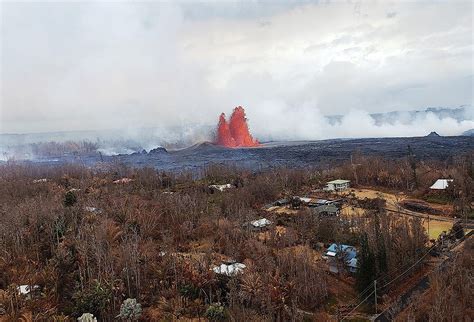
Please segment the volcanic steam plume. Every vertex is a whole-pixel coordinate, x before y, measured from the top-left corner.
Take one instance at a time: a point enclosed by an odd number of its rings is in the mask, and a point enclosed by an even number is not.
[[[234,109],[229,121],[228,123],[223,112],[220,116],[217,132],[216,144],[227,147],[253,147],[261,145],[257,140],[253,139],[252,135],[250,134],[245,116],[245,111],[243,107],[239,106]]]

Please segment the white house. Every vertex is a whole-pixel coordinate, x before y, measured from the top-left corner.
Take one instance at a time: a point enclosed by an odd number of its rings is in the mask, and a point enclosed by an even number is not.
[[[448,186],[450,182],[453,182],[453,179],[438,179],[430,188],[430,189],[435,190],[445,190]]]
[[[326,191],[342,191],[348,189],[350,186],[350,180],[336,179],[338,180],[335,180],[327,182],[326,187],[323,189]]]

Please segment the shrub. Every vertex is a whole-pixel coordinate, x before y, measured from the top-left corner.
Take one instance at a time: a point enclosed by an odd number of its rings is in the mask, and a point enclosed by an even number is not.
[[[78,313],[86,312],[90,312],[96,316],[100,318],[103,311],[107,308],[112,296],[111,290],[106,286],[101,284],[100,282],[96,281],[90,287],[85,290],[76,292],[77,293],[73,296],[75,304],[74,311]]]
[[[97,322],[97,320],[94,316],[93,314],[89,313],[83,313],[78,319],[79,322]]]
[[[141,304],[137,303],[136,299],[128,298],[124,300],[122,304],[120,309],[120,313],[117,317],[128,320],[136,320],[140,318],[142,311]]]
[[[211,304],[207,309],[205,313],[205,315],[209,320],[214,321],[222,321],[226,319],[226,314],[224,306],[223,306],[219,303],[214,303],[216,304]]]
[[[74,205],[77,201],[77,197],[73,191],[68,191],[67,193],[66,191],[65,197],[63,202],[65,207],[70,207]]]

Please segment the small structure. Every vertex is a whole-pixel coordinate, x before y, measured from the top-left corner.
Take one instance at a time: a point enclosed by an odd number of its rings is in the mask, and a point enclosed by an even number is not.
[[[349,272],[354,273],[357,271],[357,251],[355,247],[349,245],[339,244],[333,243],[326,251],[323,256],[323,258],[328,260],[329,268],[330,272],[334,273],[338,273],[342,263],[345,268],[346,267]]]
[[[350,180],[336,179],[338,180],[335,180],[327,182],[326,187],[322,190],[327,191],[343,191],[349,188],[350,186]]]
[[[255,220],[243,225],[253,230],[259,231],[264,230],[273,223],[271,221],[266,218],[260,218],[262,219]]]
[[[340,213],[340,209],[335,204],[331,203],[327,204],[324,204],[316,207],[312,209],[313,213],[321,217],[334,217],[339,215]]]
[[[246,265],[245,264],[232,261],[228,261],[230,262],[225,262],[220,265],[213,268],[212,269],[216,274],[223,275],[230,277],[234,276],[238,274],[243,273],[243,271],[246,267]]]
[[[453,179],[438,179],[431,187],[430,185],[430,189],[435,190],[444,190],[448,188],[450,182],[453,182]]]
[[[44,178],[40,178],[42,179],[36,179],[32,181],[32,182],[36,184],[37,183],[44,183],[48,181],[48,179]]]
[[[234,187],[230,184],[224,184],[222,185],[210,185],[209,188],[213,191],[218,191],[223,192],[223,191]]]

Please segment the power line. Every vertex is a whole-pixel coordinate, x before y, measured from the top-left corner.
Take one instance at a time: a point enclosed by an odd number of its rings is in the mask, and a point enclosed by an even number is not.
[[[429,248],[427,252],[424,254],[413,264],[406,270],[402,273],[397,276],[389,282],[382,286],[382,288],[384,288],[392,283],[399,278],[405,274],[417,264],[425,257],[426,257],[433,248],[437,246],[438,245],[433,245],[433,246]],[[341,321],[342,321],[352,314],[357,308],[370,298],[371,295],[375,293],[376,295],[376,284],[377,280],[376,278],[373,282],[375,287],[374,286],[374,290],[352,310],[346,315],[343,317]],[[463,229],[463,227],[462,227],[457,230],[452,232],[455,233]],[[372,287],[372,283],[368,285]],[[366,292],[365,290],[364,293]]]
[[[375,290],[373,291],[362,301],[352,310],[341,319],[341,321],[342,321],[352,314],[357,308],[361,305],[375,293]]]

